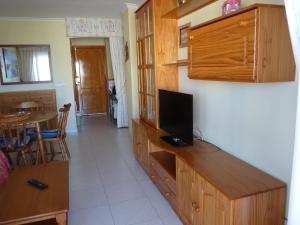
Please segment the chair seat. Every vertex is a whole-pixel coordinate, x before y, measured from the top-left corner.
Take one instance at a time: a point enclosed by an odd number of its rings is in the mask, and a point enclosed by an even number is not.
[[[9,149],[11,149],[11,143],[10,138],[6,138],[4,141],[3,138],[0,138],[0,145],[2,150],[6,149],[5,148],[5,143],[7,144]],[[15,149],[17,150],[21,148],[24,144],[23,142],[23,138],[21,138],[21,142],[19,144],[17,139],[15,136],[13,139],[13,144]],[[26,141],[25,145],[28,145],[30,143],[31,139],[31,137],[30,136],[26,136],[25,143]]]
[[[57,138],[58,136],[58,130],[56,129],[52,129],[54,130],[43,130],[41,133],[41,134],[44,139],[48,139]]]

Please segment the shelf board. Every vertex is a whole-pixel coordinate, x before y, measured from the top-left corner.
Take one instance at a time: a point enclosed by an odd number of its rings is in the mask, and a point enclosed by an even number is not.
[[[184,59],[185,60],[178,60],[175,62],[164,64],[165,66],[169,66],[174,65],[179,67],[180,66],[188,66],[188,60]]]
[[[157,152],[154,152],[150,153],[153,158],[164,168],[171,177],[176,181],[176,159],[175,155],[165,151],[161,151]]]
[[[203,7],[216,1],[218,0],[190,0],[180,6],[177,7],[168,12],[161,17],[165,18],[172,19],[177,19],[187,15]]]

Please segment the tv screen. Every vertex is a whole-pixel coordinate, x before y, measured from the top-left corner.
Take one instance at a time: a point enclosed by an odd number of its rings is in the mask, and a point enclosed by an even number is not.
[[[170,134],[172,139],[168,141],[166,137],[161,138],[168,142],[175,142],[174,145],[185,145],[183,144],[192,145],[193,143],[193,95],[163,90],[159,90],[159,110],[160,128]]]

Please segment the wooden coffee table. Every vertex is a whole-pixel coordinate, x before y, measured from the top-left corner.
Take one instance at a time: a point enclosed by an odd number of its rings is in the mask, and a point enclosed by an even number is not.
[[[8,180],[0,190],[0,224],[12,225],[23,224],[47,220],[55,218],[58,225],[67,225],[67,216],[69,205],[69,186],[68,161],[53,161],[49,163],[32,166],[24,166],[16,168],[11,174]],[[48,189],[40,190],[27,184],[27,180],[32,178],[39,180],[49,185]]]

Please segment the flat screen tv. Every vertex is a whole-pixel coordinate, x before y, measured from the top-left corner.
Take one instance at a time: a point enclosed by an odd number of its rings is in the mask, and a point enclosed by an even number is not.
[[[193,96],[189,94],[182,93],[163,90],[159,90],[159,112],[160,128],[170,134],[168,136],[164,136],[160,138],[172,145],[176,146],[180,146],[193,145]]]

